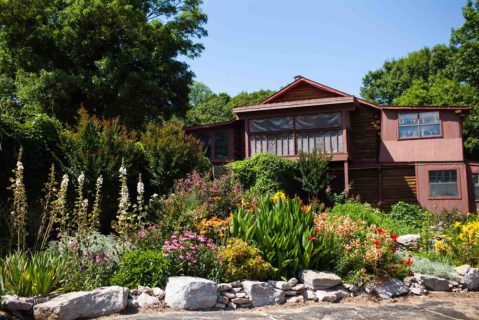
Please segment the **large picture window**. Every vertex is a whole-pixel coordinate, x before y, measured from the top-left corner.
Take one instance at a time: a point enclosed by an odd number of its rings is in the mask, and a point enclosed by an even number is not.
[[[430,197],[457,197],[458,195],[457,170],[430,170],[429,173],[429,187]]]
[[[229,157],[229,136],[228,132],[220,131],[219,131],[215,133],[214,153],[216,159],[228,159]]]
[[[435,112],[406,113],[399,113],[399,138],[403,139],[408,138],[419,138],[436,137],[441,136],[441,129],[439,112],[435,111]]]
[[[257,153],[270,153],[282,156],[287,156],[294,155],[300,152],[312,152],[315,148],[325,154],[339,153],[344,152],[343,143],[343,134],[341,126],[341,113],[317,113],[319,114],[303,115],[292,117],[279,117],[249,120],[249,129],[250,155],[252,156]]]
[[[479,201],[479,174],[476,173],[472,175],[472,179],[474,188],[474,197],[475,201]]]

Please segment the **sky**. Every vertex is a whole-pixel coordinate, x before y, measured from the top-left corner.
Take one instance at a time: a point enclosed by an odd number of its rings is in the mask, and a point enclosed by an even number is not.
[[[301,75],[358,97],[363,76],[369,71],[380,68],[385,60],[400,57],[426,46],[449,42],[452,28],[457,28],[463,24],[462,9],[467,0],[289,0],[204,0],[203,10],[208,14],[207,28],[209,36],[200,40],[206,46],[200,58],[188,61],[198,81],[205,83],[215,92],[226,92],[231,95],[244,91],[267,89],[277,90],[292,81],[295,75]]]

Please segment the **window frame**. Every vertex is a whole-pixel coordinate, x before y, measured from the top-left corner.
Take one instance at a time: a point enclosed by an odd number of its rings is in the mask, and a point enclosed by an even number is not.
[[[462,199],[461,180],[460,172],[461,172],[459,168],[432,168],[427,170],[428,199],[433,200],[458,200]],[[456,173],[456,177],[457,195],[455,196],[433,196],[431,195],[430,174],[433,171],[455,171]]]
[[[247,147],[248,149],[247,156],[250,157],[254,154],[251,148],[251,137],[256,136],[263,135],[267,136],[286,135],[292,134],[293,144],[293,154],[289,155],[278,155],[282,157],[299,157],[297,138],[297,132],[329,132],[337,130],[338,132],[344,130],[344,116],[342,111],[328,111],[326,112],[312,112],[296,114],[272,115],[269,116],[257,117],[247,119],[247,128],[246,132],[248,137]],[[339,125],[332,127],[316,128],[298,129],[296,128],[297,118],[299,116],[318,115],[316,114],[337,114],[339,117]],[[277,118],[282,118],[293,117],[293,128],[289,130],[284,130],[261,132],[251,132],[250,127],[250,122],[258,119]],[[330,153],[330,155],[346,153],[345,149],[347,145],[345,139],[345,135],[342,131],[341,137],[342,141],[340,145],[339,140],[339,133],[337,136],[337,146],[342,145],[342,151],[334,152]]]
[[[442,113],[439,111],[413,111],[407,112],[403,111],[405,112],[400,112],[398,113],[397,122],[397,136],[398,140],[408,140],[429,139],[434,139],[443,138],[443,126]],[[425,126],[426,125],[421,125],[420,120],[420,114],[424,114],[422,113],[438,113],[439,119],[439,129],[440,131],[439,135],[431,136],[422,136],[421,133],[421,126]],[[400,132],[400,126],[401,128],[400,119],[401,115],[412,115],[410,114],[415,114],[417,118],[418,122],[417,127],[419,136],[409,137],[401,137]],[[408,126],[408,125],[402,125],[404,126]],[[410,125],[409,126],[413,126],[414,125]]]
[[[474,180],[474,177],[477,177],[478,183],[477,183],[479,187],[479,173],[475,173],[473,172],[471,176],[472,176],[472,187],[474,200],[475,202],[479,202],[479,193],[478,191],[476,195],[476,184]]]
[[[197,133],[196,138],[201,142],[200,135],[207,135],[209,138],[210,146],[209,144],[210,149],[209,158],[206,151],[205,154],[211,162],[226,163],[232,161],[234,158],[234,147],[232,142],[234,131],[231,129],[216,129],[214,130],[210,130],[205,132]],[[227,144],[228,150],[228,158],[216,158],[216,136],[217,132],[224,132],[228,134]]]

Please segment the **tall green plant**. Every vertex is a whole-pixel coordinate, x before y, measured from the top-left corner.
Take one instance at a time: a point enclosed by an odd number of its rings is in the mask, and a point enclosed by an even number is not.
[[[307,192],[310,198],[317,198],[319,194],[325,190],[334,176],[328,171],[329,165],[329,158],[322,154],[318,149],[315,149],[309,153],[301,152],[297,163],[298,173],[295,178],[300,182],[303,190]]]
[[[231,229],[231,234],[258,248],[265,259],[278,269],[278,276],[295,276],[299,270],[305,269],[318,262],[321,246],[314,246],[314,215],[310,207],[302,205],[300,199],[296,197],[291,200],[277,196],[273,198],[267,197],[262,197],[258,205],[252,210],[242,207],[238,211],[233,217]]]
[[[14,176],[11,180],[12,184],[10,188],[13,194],[13,206],[11,214],[11,224],[15,233],[17,250],[22,250],[23,252],[26,248],[26,241],[27,231],[26,226],[28,210],[26,191],[24,183],[24,167],[22,161],[23,149],[21,148],[18,155],[16,167],[13,172]]]

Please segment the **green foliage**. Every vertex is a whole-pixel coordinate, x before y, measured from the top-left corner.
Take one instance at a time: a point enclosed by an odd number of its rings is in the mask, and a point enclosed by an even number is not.
[[[402,202],[398,202],[392,206],[389,215],[392,219],[398,220],[405,224],[410,226],[419,230],[423,227],[425,221],[430,214],[427,210],[420,207],[419,205]]]
[[[451,280],[458,281],[459,279],[457,274],[455,271],[453,266],[447,263],[432,261],[426,257],[422,257],[418,255],[414,255],[411,259],[413,263],[410,269],[416,273],[425,274],[439,277]],[[403,252],[398,252],[398,256],[405,258],[406,254]]]
[[[171,189],[175,180],[182,178],[194,170],[201,172],[206,172],[210,167],[209,161],[204,155],[203,147],[200,142],[189,135],[185,134],[181,125],[174,122],[169,122],[162,126],[152,125],[148,126],[147,130],[141,137],[141,148],[144,154],[147,164],[150,181],[153,187],[161,193],[165,193]]]
[[[233,217],[232,224],[230,231],[232,235],[259,249],[263,258],[278,270],[278,274],[282,276],[292,276],[297,275],[298,271],[314,265],[319,256],[320,247],[315,247],[309,237],[313,235],[314,229],[314,215],[310,208],[305,209],[297,197],[290,201],[281,197],[271,198],[267,196],[261,198],[256,207],[250,210],[241,206]]]
[[[295,173],[295,162],[291,160],[288,160],[272,154],[255,154],[251,159],[236,161],[227,165],[232,170],[234,177],[242,186],[244,190],[252,189],[252,191],[259,194],[272,193],[277,190],[294,191],[296,186],[294,177]]]
[[[315,149],[310,153],[301,152],[297,164],[299,174],[295,177],[302,184],[302,189],[308,193],[310,197],[317,198],[320,193],[324,191],[334,177],[328,172],[329,163],[329,159],[321,154],[319,150]]]
[[[261,280],[267,280],[270,275],[274,273],[274,269],[270,263],[264,261],[260,254],[259,250],[249,245],[240,239],[232,238],[228,240],[227,245],[219,250],[218,254],[218,258],[225,274],[224,276],[226,281],[232,281],[248,279]]]
[[[39,295],[43,296],[61,290],[61,283],[66,273],[65,260],[62,258],[50,252],[40,252],[32,255],[20,252],[16,252],[0,260],[0,283],[3,283],[5,292],[25,297],[31,297]]]
[[[121,116],[124,123],[138,127],[153,118],[184,114],[188,106],[187,96],[193,75],[182,57],[196,58],[201,52],[204,46],[194,41],[207,35],[203,27],[207,20],[206,14],[201,11],[201,0],[177,1],[167,0],[129,1],[115,1],[107,0],[85,1],[81,0],[21,1],[7,0],[0,2],[0,45],[0,92],[20,103],[23,108],[41,110],[62,120],[72,122],[77,109],[83,104],[90,113],[107,118]]]
[[[165,287],[169,273],[169,260],[164,257],[162,251],[149,249],[137,249],[128,252],[121,257],[118,270],[111,278],[110,284],[124,286],[130,288],[136,288],[140,285],[154,287]]]
[[[255,91],[250,93],[246,92],[240,92],[237,96],[231,97],[226,93],[221,93],[215,94],[205,85],[200,83],[196,83],[191,87],[190,100],[192,107],[186,114],[186,123],[191,126],[215,123],[233,120],[234,116],[232,109],[236,107],[260,103],[275,92],[268,90],[263,90]]]

